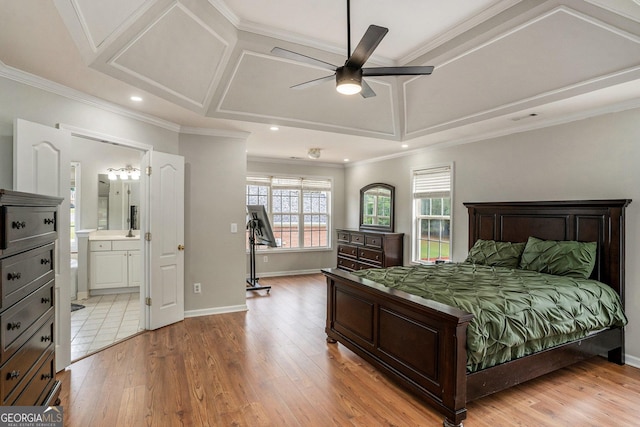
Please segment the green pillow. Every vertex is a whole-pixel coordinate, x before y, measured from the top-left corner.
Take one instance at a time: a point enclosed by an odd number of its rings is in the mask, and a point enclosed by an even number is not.
[[[529,237],[520,261],[520,269],[536,271],[543,273],[580,278],[589,278],[595,265],[597,246],[596,242],[561,241],[543,240],[533,237]]]
[[[475,242],[468,255],[466,262],[482,265],[494,266],[510,268],[516,268],[519,263],[521,255],[525,247],[525,243],[502,242],[490,240],[484,240],[480,239]]]

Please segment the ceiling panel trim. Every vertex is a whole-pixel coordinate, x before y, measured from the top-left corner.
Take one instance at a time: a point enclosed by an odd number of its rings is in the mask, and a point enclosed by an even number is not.
[[[152,7],[154,2],[146,2],[141,6],[135,10],[135,12],[128,16],[126,20],[120,23],[111,33],[101,40],[97,41],[93,38],[90,28],[77,0],[68,0],[74,12],[77,24],[79,25],[87,41],[92,52],[97,53],[102,47],[107,45],[121,34],[129,25],[137,20]]]
[[[617,8],[609,2],[600,0],[585,0],[586,2],[616,14],[632,20],[636,22],[640,22],[640,0],[633,0],[634,4],[629,3],[624,5],[629,9],[634,8],[636,9],[636,14],[628,13],[624,9],[624,7]]]
[[[225,109],[223,105],[229,94],[233,82],[241,67],[242,62],[245,56],[252,56],[269,60],[294,64],[300,66],[322,69],[317,67],[266,54],[243,50],[240,55],[232,73],[217,104],[215,111],[217,113],[234,115],[237,118],[248,118],[249,121],[260,122],[270,122],[275,120],[298,127],[310,127],[321,130],[344,131],[348,133],[368,136],[397,139],[398,135],[397,117],[393,106],[394,100],[392,86],[389,82],[368,78],[366,79],[388,87],[389,91],[389,105],[388,110],[391,116],[391,132],[385,132],[347,126],[324,122],[300,119],[275,115],[252,113],[235,109]]]
[[[523,0],[504,0],[491,6],[474,16],[458,25],[439,35],[419,49],[400,59],[397,64],[406,64],[418,58],[445,43],[492,18],[502,12],[521,2]]]
[[[413,77],[402,83],[403,99],[403,118],[404,134],[407,139],[449,128],[457,124],[466,124],[471,121],[489,118],[499,112],[503,113],[509,110],[516,110],[516,108],[526,108],[536,102],[538,106],[546,97],[556,101],[560,95],[565,93],[569,96],[579,88],[603,84],[608,81],[618,82],[626,76],[630,77],[639,78],[640,70],[640,64],[637,66],[600,76],[512,102],[501,105],[431,126],[409,130],[407,95],[409,91],[409,85],[420,77]],[[464,52],[439,64],[434,64],[437,71],[450,64],[508,37],[530,26],[558,13],[565,13],[638,44],[640,44],[640,36],[629,33],[599,20],[562,5],[538,16]]]
[[[559,6],[530,20],[483,43],[456,56],[445,61],[440,64],[436,64],[436,68],[442,68],[462,58],[497,42],[547,18],[558,13],[565,13],[591,24],[611,32],[617,35],[628,39],[636,43],[640,43],[640,37],[605,23],[597,19],[564,6]]]
[[[219,80],[224,70],[224,65],[229,55],[229,43],[219,34],[185,6],[181,3],[175,2],[170,6],[154,20],[147,25],[138,35],[127,42],[112,58],[107,61],[107,65],[112,67],[151,86],[157,88],[186,103],[202,111],[212,98],[215,85]],[[124,66],[117,62],[131,47],[139,41],[156,25],[176,9],[186,14],[205,30],[213,36],[224,46],[221,58],[207,86],[207,93],[199,100],[191,98],[156,81]]]

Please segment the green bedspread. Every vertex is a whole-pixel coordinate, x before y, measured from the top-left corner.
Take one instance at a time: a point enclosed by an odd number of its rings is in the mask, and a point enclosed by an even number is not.
[[[455,307],[473,314],[474,318],[467,329],[467,369],[471,372],[492,366],[576,339],[582,338],[590,332],[613,326],[624,326],[627,322],[618,295],[608,286],[597,281],[545,274],[532,271],[462,263],[362,270],[352,274],[372,280],[387,287],[396,289]]]

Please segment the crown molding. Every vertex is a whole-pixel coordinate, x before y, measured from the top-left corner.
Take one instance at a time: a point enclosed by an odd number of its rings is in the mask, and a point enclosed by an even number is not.
[[[180,128],[178,124],[145,114],[128,109],[77,90],[12,67],[7,65],[0,61],[0,77],[2,77],[36,88],[97,108],[136,120],[171,131],[179,132]]]
[[[640,98],[637,98],[609,105],[604,107],[596,108],[561,117],[548,119],[533,123],[525,124],[515,127],[482,133],[469,137],[454,139],[456,138],[433,143],[427,146],[388,155],[345,164],[344,167],[348,168],[375,163],[392,159],[412,156],[418,154],[440,149],[498,138],[514,134],[552,127],[608,114],[616,113],[634,109],[640,109]]]
[[[252,156],[247,156],[247,161],[254,162],[266,163],[275,164],[282,164],[299,165],[321,167],[342,169],[346,166],[344,164],[336,163],[323,162],[314,160],[299,159],[283,158],[275,158]]]
[[[251,132],[231,130],[204,128],[181,126],[179,132],[182,134],[186,134],[218,137],[238,139],[245,140],[251,135]]]

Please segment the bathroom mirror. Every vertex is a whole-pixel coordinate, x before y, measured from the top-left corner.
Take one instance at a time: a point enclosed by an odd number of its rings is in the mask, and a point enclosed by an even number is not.
[[[392,232],[394,231],[394,197],[395,187],[388,184],[379,183],[375,183],[363,187],[360,191],[360,230],[366,230]]]
[[[138,180],[109,180],[107,174],[98,174],[98,230],[129,230],[131,221],[131,229],[135,230],[139,229],[140,184]]]

